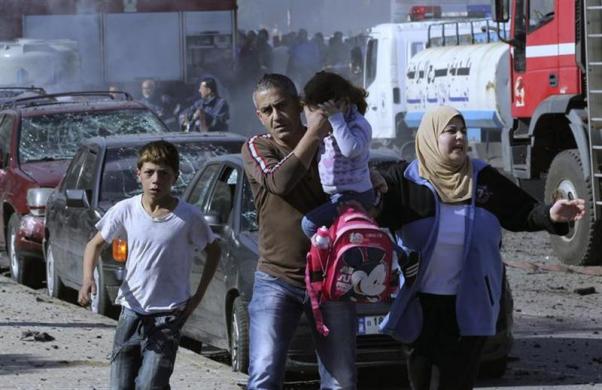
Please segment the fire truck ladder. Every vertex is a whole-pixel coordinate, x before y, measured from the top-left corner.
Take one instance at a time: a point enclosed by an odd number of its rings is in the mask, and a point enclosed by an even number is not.
[[[602,0],[584,0],[584,6],[585,60],[587,70],[586,74],[588,117],[588,128],[590,144],[593,199],[595,203],[594,211],[596,220],[602,218],[602,101]]]

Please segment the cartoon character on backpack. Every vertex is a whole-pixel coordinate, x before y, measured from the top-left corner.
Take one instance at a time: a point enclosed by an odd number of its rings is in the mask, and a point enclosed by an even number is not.
[[[378,302],[381,294],[389,287],[386,282],[387,272],[385,262],[381,262],[371,269],[368,273],[362,269],[355,271],[352,275],[353,290],[355,295],[364,296],[367,301],[372,302]]]
[[[343,256],[345,263],[340,271],[341,276],[337,281],[336,288],[339,292],[335,295],[340,296],[339,300],[345,300],[367,302],[369,303],[382,301],[381,296],[390,286],[388,271],[388,262],[384,260],[388,253],[374,248],[362,248],[356,247],[347,250]]]
[[[320,311],[320,302],[330,300],[348,300],[360,303],[370,303],[386,301],[399,286],[394,280],[393,264],[395,259],[394,244],[389,234],[378,226],[374,220],[364,213],[349,206],[339,215],[330,228],[321,227],[312,239],[312,245],[307,257],[306,276],[306,285],[318,331],[323,335],[328,335],[328,328],[324,325]]]

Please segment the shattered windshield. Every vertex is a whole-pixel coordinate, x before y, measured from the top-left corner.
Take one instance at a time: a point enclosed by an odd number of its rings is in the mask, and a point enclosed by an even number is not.
[[[105,111],[50,114],[23,118],[20,137],[19,152],[19,159],[21,163],[36,161],[46,161],[70,159],[74,156],[82,140],[98,136],[105,136],[117,134],[160,133],[167,131],[164,125],[151,112],[143,110],[120,110],[118,111]]]
[[[136,178],[136,172],[137,152],[141,146],[130,146],[108,150],[101,183],[100,201],[116,202],[141,193],[142,189]],[[172,193],[176,196],[182,195],[187,185],[198,169],[206,159],[218,155],[232,153],[238,153],[243,143],[237,142],[216,142],[200,141],[195,143],[191,142],[176,144],[180,155],[180,172],[176,183],[172,188]]]

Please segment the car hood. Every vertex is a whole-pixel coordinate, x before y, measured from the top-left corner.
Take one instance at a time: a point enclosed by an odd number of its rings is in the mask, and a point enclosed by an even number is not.
[[[21,164],[21,170],[35,181],[40,187],[55,187],[63,177],[71,160],[57,160],[55,161],[44,161],[32,162]]]

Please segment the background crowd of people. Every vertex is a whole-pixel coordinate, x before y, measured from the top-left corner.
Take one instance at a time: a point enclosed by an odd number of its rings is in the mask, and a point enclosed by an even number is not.
[[[345,38],[339,30],[327,38],[319,31],[310,37],[309,33],[304,29],[282,35],[273,35],[270,44],[270,37],[266,28],[256,31],[240,32],[238,58],[236,70],[239,79],[246,80],[255,80],[264,73],[276,73],[288,75],[295,83],[298,88],[302,87],[313,74],[320,70],[326,70],[337,73],[357,84],[361,84],[362,58],[362,48],[366,38],[363,34]]]
[[[113,84],[109,85],[110,90],[127,92],[144,103],[161,117],[173,131],[201,129],[199,120],[191,117],[199,114],[199,107],[213,106],[219,101],[219,119],[214,126],[202,126],[209,131],[228,130],[247,135],[255,134],[256,128],[248,124],[256,123],[255,118],[254,107],[248,99],[257,81],[263,74],[274,73],[287,75],[300,90],[314,73],[324,70],[336,73],[351,81],[354,85],[361,86],[363,67],[363,50],[367,37],[363,35],[345,37],[339,30],[330,36],[325,36],[320,31],[310,35],[305,29],[284,34],[270,34],[266,29],[240,31],[236,44],[235,55],[231,63],[220,64],[219,68],[204,69],[197,80],[189,85],[181,86],[176,90],[160,81],[151,79],[143,80],[139,86]],[[210,80],[212,95],[218,99],[208,103],[208,96],[203,96],[200,90],[203,80]],[[208,110],[203,111],[210,116],[216,115]],[[189,123],[195,124],[192,128]]]

